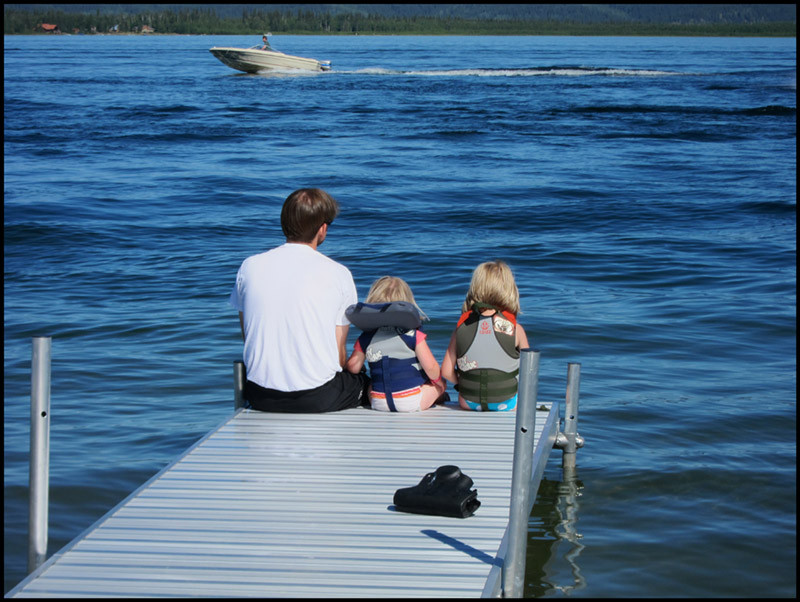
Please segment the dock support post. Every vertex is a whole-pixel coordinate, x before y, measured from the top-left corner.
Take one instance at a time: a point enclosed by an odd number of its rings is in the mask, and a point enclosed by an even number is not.
[[[239,360],[235,360],[233,363],[234,381],[234,412],[240,408],[245,406],[244,394],[245,378],[245,367],[243,361]]]
[[[566,438],[566,443],[563,449],[562,458],[562,468],[574,468],[576,465],[576,451],[579,446],[577,440],[579,436],[577,431],[579,396],[580,374],[581,363],[568,363],[566,402],[564,422],[564,434]]]
[[[29,518],[28,573],[32,572],[46,560],[48,538],[49,470],[50,392],[51,386],[51,337],[32,337],[31,408],[31,420],[29,474]]]
[[[528,533],[528,521],[531,509],[530,496],[533,456],[540,351],[531,349],[521,350],[517,409],[508,534],[508,546],[502,573],[502,587],[503,597],[522,597],[524,584],[525,562]]]

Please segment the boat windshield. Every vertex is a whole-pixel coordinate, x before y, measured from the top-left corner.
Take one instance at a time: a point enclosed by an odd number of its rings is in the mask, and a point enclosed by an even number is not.
[[[265,44],[258,44],[249,48],[251,50],[263,50],[267,51],[276,52],[271,46],[268,42]]]

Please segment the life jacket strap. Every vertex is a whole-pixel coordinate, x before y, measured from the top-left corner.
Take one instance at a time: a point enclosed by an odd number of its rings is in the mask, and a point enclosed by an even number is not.
[[[483,411],[488,411],[488,385],[489,377],[488,372],[484,370],[485,371],[480,371],[479,396],[479,403]]]
[[[383,382],[385,398],[390,411],[391,412],[396,412],[398,411],[394,403],[392,392],[393,389],[392,384],[391,370],[389,366],[390,358],[384,357],[380,359],[381,367],[381,378]]]

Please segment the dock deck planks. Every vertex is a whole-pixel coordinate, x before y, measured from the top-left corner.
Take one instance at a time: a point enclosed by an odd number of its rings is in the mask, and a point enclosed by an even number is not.
[[[178,596],[185,597],[471,597],[498,595],[508,519],[515,427],[515,412],[483,413],[462,411],[448,405],[412,414],[390,414],[361,408],[326,414],[273,414],[241,409],[132,494],[14,588],[8,597]],[[452,463],[473,479],[481,505],[474,516],[464,519],[396,512],[391,505],[395,489],[416,485],[425,473]],[[558,404],[545,404],[548,409],[537,411],[532,501],[558,429]]]

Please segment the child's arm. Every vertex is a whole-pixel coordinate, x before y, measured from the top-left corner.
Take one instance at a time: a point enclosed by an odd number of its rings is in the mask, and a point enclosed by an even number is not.
[[[365,353],[356,347],[348,359],[346,363],[345,367],[347,371],[354,374],[358,374],[361,370],[364,364],[365,360]]]
[[[416,356],[422,369],[428,377],[430,381],[435,382],[441,379],[440,365],[433,355],[426,341],[424,340],[420,340],[415,344]]]
[[[456,349],[456,341],[455,330],[451,337],[449,345],[442,362],[442,376],[447,380],[454,384],[458,384],[458,379],[455,371]]]
[[[523,328],[520,324],[517,324],[516,329],[516,347],[518,350],[530,348],[529,347],[527,336]]]
[[[339,364],[343,367],[345,366],[346,350],[346,342],[349,325],[337,325],[335,332],[339,358]]]

